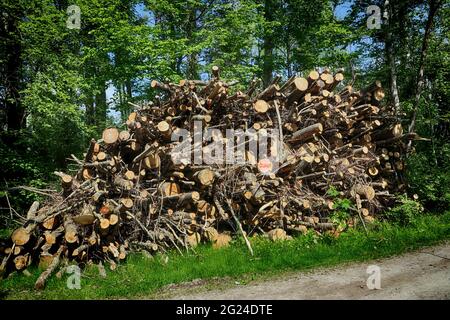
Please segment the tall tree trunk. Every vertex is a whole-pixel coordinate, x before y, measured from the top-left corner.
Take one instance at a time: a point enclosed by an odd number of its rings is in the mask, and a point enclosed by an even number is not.
[[[126,88],[127,96],[128,100],[131,100],[132,98],[132,82],[129,78],[126,82]]]
[[[175,69],[177,74],[180,75],[181,75],[182,71],[181,73],[182,59],[183,61],[182,57],[178,57],[180,58],[176,58],[176,64]]]
[[[132,100],[132,81],[128,79],[125,84],[126,94],[126,100],[128,101],[125,101],[123,106],[126,111],[126,115],[130,113],[132,109],[129,104],[129,103],[127,102]]]
[[[292,77],[293,73],[292,62],[292,47],[290,42],[290,38],[291,37],[287,36],[286,43],[286,58],[287,76],[288,78]]]
[[[263,58],[263,70],[262,79],[265,86],[269,85],[272,80],[272,76],[274,69],[274,58],[273,53],[275,45],[274,40],[274,35],[273,30],[269,29],[264,30],[263,43],[263,49],[264,53]],[[264,0],[264,15],[265,21],[269,23],[273,22],[276,18],[275,13],[276,0]]]
[[[121,83],[122,84],[117,85],[117,94],[118,92],[120,110],[121,118],[124,122],[126,121],[129,113],[127,108],[125,106],[125,89],[125,85]]]
[[[189,79],[198,79],[198,52],[194,52],[188,55],[186,77]],[[195,6],[187,10],[189,10],[188,20],[186,34],[188,39],[193,39],[194,34],[197,29],[197,10]]]
[[[198,54],[196,53],[191,53],[188,57],[187,76],[188,79],[197,79],[198,77]]]
[[[106,89],[104,85],[100,88],[100,93],[96,95],[95,100],[95,121],[97,126],[101,128],[105,127],[106,123],[107,113],[106,90]]]
[[[86,103],[85,101],[86,111],[86,124],[89,125],[94,125],[95,123],[95,114],[94,99],[93,95],[88,93],[86,97]]]
[[[400,103],[398,87],[397,82],[397,70],[395,62],[395,56],[392,33],[393,9],[392,5],[386,0],[385,3],[385,10],[387,10],[388,16],[387,14],[388,22],[386,32],[385,48],[386,52],[386,59],[389,67],[390,85],[390,89],[392,101],[394,105],[395,114],[399,114]]]
[[[434,19],[439,9],[443,2],[442,0],[431,0],[429,10],[424,36],[422,42],[422,46],[421,53],[419,61],[419,65],[417,81],[415,93],[415,102],[411,121],[408,132],[410,133],[414,132],[416,123],[417,114],[424,82],[424,78],[425,62],[427,56],[430,36],[432,31]],[[409,141],[407,150],[410,151],[412,145],[412,141]]]
[[[6,115],[7,126],[8,130],[15,131],[21,129],[23,125],[24,113],[24,109],[21,103],[20,94],[22,62],[21,56],[22,50],[18,27],[20,16],[12,14],[5,13],[3,19],[4,23],[1,27],[1,32],[0,37],[4,39],[6,56],[5,62],[3,79],[5,88],[5,100],[4,100]]]

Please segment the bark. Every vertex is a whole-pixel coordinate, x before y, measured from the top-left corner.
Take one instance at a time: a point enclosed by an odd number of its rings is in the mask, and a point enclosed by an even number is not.
[[[391,23],[393,16],[393,9],[391,4],[386,0],[385,3],[385,7],[388,13],[388,26],[386,29],[386,37],[385,46],[387,62],[389,67],[390,85],[391,96],[394,106],[394,110],[396,114],[398,114],[400,105],[399,93],[398,89],[397,80],[397,70],[395,62],[395,53],[393,41],[392,28],[392,23]]]
[[[88,125],[92,125],[95,124],[95,114],[94,99],[93,95],[92,95],[88,93],[86,99],[85,108],[86,106],[86,122]]]
[[[126,88],[128,100],[131,100],[132,96],[132,82],[129,78],[126,82]]]
[[[198,52],[194,52],[188,55],[188,61],[187,70],[186,74],[187,78],[194,79],[198,78]],[[189,10],[188,20],[189,19],[187,26],[186,34],[188,39],[193,39],[195,33],[197,29],[197,8],[193,7],[187,10]]]
[[[419,67],[416,87],[415,94],[415,103],[412,117],[408,132],[412,134],[415,129],[417,114],[420,101],[421,94],[423,89],[424,79],[425,61],[428,53],[429,41],[432,31],[434,19],[437,13],[443,2],[442,0],[432,0],[430,4],[429,12],[425,29],[424,38],[423,36],[421,53],[419,61]],[[407,151],[410,151],[412,144],[411,139],[408,143]]]
[[[96,95],[95,100],[95,122],[97,126],[104,127],[106,123],[107,113],[106,89],[104,83],[103,82],[100,89],[100,93]]]
[[[265,30],[263,38],[263,71],[262,78],[264,86],[268,86],[272,80],[272,76],[274,69],[274,60],[275,36],[273,30],[269,29]],[[276,1],[272,0],[265,0],[264,5],[264,17],[267,23],[273,22],[276,19],[275,14]]]

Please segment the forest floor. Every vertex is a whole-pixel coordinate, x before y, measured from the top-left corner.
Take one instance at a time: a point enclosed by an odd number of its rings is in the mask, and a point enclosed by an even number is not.
[[[380,259],[359,263],[354,263],[333,268],[322,268],[315,271],[290,273],[262,280],[258,280],[245,285],[230,281],[228,287],[222,282],[224,288],[208,290],[204,284],[195,285],[191,283],[171,289],[169,294],[166,298],[175,300],[190,299],[194,300],[217,299],[236,299],[243,300],[259,299],[361,299],[450,299],[450,243],[433,247],[427,247],[417,251],[386,259]],[[380,271],[380,290],[369,289],[367,285],[368,274],[366,269],[372,265],[378,266]]]

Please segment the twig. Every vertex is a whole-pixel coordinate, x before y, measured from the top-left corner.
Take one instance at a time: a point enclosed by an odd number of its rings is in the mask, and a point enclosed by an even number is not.
[[[251,255],[253,256],[254,255],[253,250],[251,246],[250,242],[245,234],[245,233],[240,222],[236,216],[232,207],[231,201],[227,199],[227,203],[231,213],[237,225],[240,232],[244,239],[249,250]]]
[[[282,122],[280,113],[278,103],[275,99],[274,102],[274,103],[278,120],[278,123],[280,135],[281,144],[282,144],[281,148],[283,148],[283,144],[284,140],[282,128]]]
[[[358,194],[356,194],[356,202],[358,215],[361,221],[365,231],[366,235],[368,234],[368,230],[367,229],[363,217],[362,219],[361,210],[362,207],[360,195]]]
[[[192,93],[194,97],[195,98],[197,103],[197,107],[203,111],[203,112],[208,113],[210,112],[202,106],[198,98],[198,97],[195,92]]]

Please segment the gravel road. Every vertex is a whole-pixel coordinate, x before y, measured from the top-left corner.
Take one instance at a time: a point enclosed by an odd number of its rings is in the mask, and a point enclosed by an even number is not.
[[[418,251],[390,258],[358,263],[332,268],[315,270],[310,272],[291,273],[280,278],[273,278],[251,283],[247,285],[234,285],[230,288],[207,290],[202,285],[187,293],[176,289],[170,294],[170,299],[193,299],[197,300],[212,299],[450,299],[450,243],[438,246],[422,249]],[[367,281],[370,276],[372,286],[376,286],[376,273],[367,274],[368,268],[372,265],[379,266],[381,289],[368,289]]]

